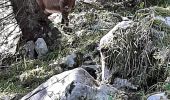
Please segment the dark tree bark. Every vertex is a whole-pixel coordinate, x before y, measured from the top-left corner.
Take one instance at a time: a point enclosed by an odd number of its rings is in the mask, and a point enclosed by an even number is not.
[[[51,22],[49,21],[47,17],[40,9],[36,2],[36,0],[10,0],[12,4],[15,17],[19,26],[20,26],[22,33],[22,34],[19,45],[20,43],[21,47],[26,42],[30,40],[36,41],[38,37],[39,38],[44,38],[48,46],[49,50],[53,50],[59,48],[60,41],[61,35],[60,31],[56,28],[54,28],[50,27]]]

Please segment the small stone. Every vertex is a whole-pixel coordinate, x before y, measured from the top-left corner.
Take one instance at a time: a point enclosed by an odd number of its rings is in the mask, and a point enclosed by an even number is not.
[[[44,55],[48,52],[48,49],[46,43],[43,38],[38,38],[36,42],[35,43],[35,49],[38,55],[38,58],[42,57]]]

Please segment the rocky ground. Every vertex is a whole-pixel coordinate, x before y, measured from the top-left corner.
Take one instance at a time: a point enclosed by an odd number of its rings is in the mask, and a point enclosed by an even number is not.
[[[95,6],[79,3],[81,4],[77,4],[76,9],[69,16],[70,22],[69,27],[61,27],[60,22],[61,18],[61,14],[52,14],[49,18],[52,22],[50,27],[56,27],[62,32],[61,45],[60,50],[56,50],[45,55],[40,55],[47,52],[47,48],[40,52],[38,59],[31,60],[25,57],[9,66],[6,66],[0,69],[0,99],[5,100],[19,100],[17,99],[26,100],[28,99],[33,100],[49,100],[57,99],[66,100],[146,100],[144,99],[153,100],[168,100],[169,98],[170,83],[169,76],[169,57],[170,53],[169,49],[170,29],[170,8],[154,7],[139,10],[134,13],[129,11],[119,10],[116,11],[109,6],[104,9],[100,9]],[[101,53],[105,54],[108,59],[106,59],[106,65],[111,67],[111,77],[105,82],[102,81],[101,68],[102,65],[101,60]],[[100,51],[104,49],[106,51]]]

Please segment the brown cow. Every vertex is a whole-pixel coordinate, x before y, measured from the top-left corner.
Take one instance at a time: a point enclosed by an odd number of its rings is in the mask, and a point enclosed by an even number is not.
[[[36,0],[41,9],[42,9],[47,16],[51,15],[52,13],[61,12],[62,16],[62,19],[61,24],[66,24],[67,27],[69,22],[68,15],[73,9],[75,5],[75,0]]]

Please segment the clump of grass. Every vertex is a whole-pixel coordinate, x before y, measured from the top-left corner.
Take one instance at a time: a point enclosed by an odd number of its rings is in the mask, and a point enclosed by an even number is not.
[[[143,18],[138,18],[141,20],[134,20],[137,22],[134,22],[133,27],[131,27],[125,30],[121,29],[116,31],[114,35],[116,35],[113,37],[117,37],[112,41],[112,48],[108,48],[110,49],[105,53],[108,55],[106,61],[108,66],[110,66],[112,71],[113,77],[112,76],[113,80],[115,76],[122,77],[128,79],[133,83],[140,86],[142,89],[146,90],[155,83],[164,81],[168,74],[167,70],[168,66],[166,66],[168,62],[168,53],[164,52],[165,56],[158,59],[155,58],[155,55],[160,54],[156,52],[162,52],[162,47],[166,47],[165,43],[164,45],[162,42],[165,37],[161,38],[160,37],[156,37],[157,33],[151,31],[154,27],[154,19],[152,15],[153,11],[150,12],[146,12],[148,13],[144,16],[140,16]],[[162,43],[161,46],[158,46],[159,42],[161,42]],[[168,31],[164,31],[165,33]],[[163,61],[165,62],[160,62]]]
[[[155,10],[157,15],[160,15],[164,17],[170,16],[170,9],[169,8],[157,7],[158,6],[154,7],[154,11]]]

